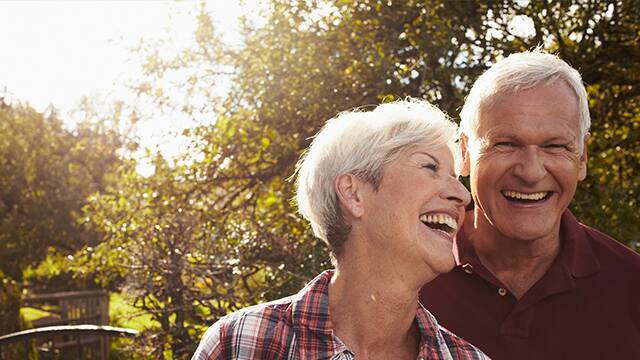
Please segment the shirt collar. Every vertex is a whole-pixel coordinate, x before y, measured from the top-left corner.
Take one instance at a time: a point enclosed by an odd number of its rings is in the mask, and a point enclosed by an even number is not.
[[[441,358],[446,358],[442,353],[442,349],[449,349],[438,325],[436,318],[419,303],[418,304],[416,318],[416,322],[420,330],[421,337],[418,358],[422,359]]]
[[[328,287],[334,272],[331,269],[323,272],[306,285],[295,297],[292,303],[292,321],[294,330],[297,336],[298,346],[301,359],[312,358],[322,359],[326,358],[330,358],[337,354],[344,352],[347,348],[333,333],[329,310]]]
[[[326,270],[310,282],[296,295],[292,305],[292,322],[298,338],[299,344],[300,358],[308,358],[312,353],[314,358],[324,359],[349,350],[333,333],[329,310],[328,287],[334,272],[333,270]],[[417,303],[416,321],[421,334],[419,357],[424,358],[433,358],[434,353],[440,354],[441,350],[447,348],[444,338],[439,330],[439,326],[434,316],[425,309],[421,304]]]
[[[573,214],[567,209],[563,214],[561,220],[560,235],[563,242],[563,247],[560,254],[562,262],[571,272],[574,277],[585,277],[593,274],[599,271],[600,266],[591,246],[588,235],[586,233],[583,225],[579,223]]]
[[[595,273],[599,270],[600,266],[598,261],[594,254],[587,235],[584,228],[567,208],[562,214],[560,228],[560,236],[562,243],[558,261],[561,264],[575,277],[584,277]],[[453,250],[457,265],[464,267],[470,265],[473,267],[481,265],[480,261],[465,231],[463,226],[454,241]]]

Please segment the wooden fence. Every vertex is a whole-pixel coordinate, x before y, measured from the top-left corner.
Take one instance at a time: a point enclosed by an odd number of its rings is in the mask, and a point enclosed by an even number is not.
[[[0,360],[15,360],[7,358],[3,350],[5,346],[20,342],[24,343],[26,350],[31,346],[31,341],[35,340],[39,343],[48,343],[52,346],[47,350],[51,358],[55,357],[57,340],[64,337],[75,338],[76,343],[74,355],[76,359],[82,359],[87,358],[108,360],[108,353],[101,352],[97,354],[91,353],[87,354],[83,349],[83,339],[92,338],[128,337],[129,338],[134,337],[138,334],[137,330],[108,326],[94,325],[64,325],[62,326],[52,326],[36,328],[0,336]],[[69,353],[69,348],[67,345],[67,353]]]
[[[18,341],[22,341],[28,346],[33,341],[41,354],[55,358],[57,354],[74,354],[74,358],[101,359],[107,360],[109,356],[109,337],[131,337],[138,333],[135,330],[109,327],[109,296],[107,292],[100,290],[95,291],[84,291],[64,292],[31,296],[22,300],[24,305],[44,310],[51,315],[32,321],[33,329],[6,335],[0,337],[0,359],[3,359],[3,346]]]

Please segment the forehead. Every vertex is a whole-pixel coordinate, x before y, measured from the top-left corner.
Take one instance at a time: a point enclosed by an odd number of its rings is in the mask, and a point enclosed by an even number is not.
[[[499,94],[490,99],[491,101],[481,108],[477,132],[477,137],[511,136],[516,137],[534,137],[532,138],[555,136],[577,138],[579,134],[579,111],[578,100],[572,89],[562,80],[549,85],[540,85],[529,89],[506,94]]]

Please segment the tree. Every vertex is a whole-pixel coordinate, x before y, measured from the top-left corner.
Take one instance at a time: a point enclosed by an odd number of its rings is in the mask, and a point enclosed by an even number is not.
[[[0,109],[0,166],[3,170],[0,176],[0,269],[13,279],[22,280],[22,272],[27,266],[36,264],[46,256],[50,246],[65,254],[71,254],[85,246],[95,245],[99,240],[98,234],[89,231],[79,222],[82,208],[89,194],[106,189],[110,173],[123,162],[117,152],[123,145],[118,134],[107,131],[101,131],[88,122],[83,123],[74,131],[65,130],[62,122],[54,112],[47,115],[40,113],[25,105],[5,106]]]
[[[88,247],[77,253],[75,259],[68,265],[79,275],[93,274],[102,286],[110,287],[111,283],[122,281],[123,289],[133,297],[133,305],[151,316],[159,325],[158,329],[150,328],[143,334],[148,346],[138,351],[160,359],[169,348],[173,357],[188,357],[195,349],[197,340],[209,318],[224,316],[229,311],[245,307],[263,299],[268,268],[276,261],[284,261],[285,254],[273,254],[273,245],[256,253],[251,236],[245,235],[246,225],[234,218],[233,199],[220,190],[217,195],[202,193],[192,168],[178,165],[172,167],[158,154],[154,161],[156,171],[152,176],[144,178],[131,169],[121,174],[118,186],[91,197],[85,212],[90,217],[92,226],[103,235],[104,242],[94,247]]]
[[[187,116],[214,118],[215,123],[192,130],[192,158],[170,167],[158,162],[158,173],[147,180],[136,178],[133,184],[126,181],[99,196],[87,215],[107,234],[103,248],[116,249],[120,241],[131,248],[130,255],[117,258],[133,281],[130,286],[142,292],[137,304],[152,314],[166,313],[170,326],[164,333],[183,340],[184,333],[173,333],[170,327],[185,328],[192,342],[198,338],[202,326],[239,307],[295,293],[311,276],[330,266],[325,246],[312,236],[309,226],[296,213],[291,180],[296,162],[324,121],[343,110],[409,96],[428,99],[455,117],[473,81],[496,60],[508,54],[541,45],[558,54],[580,70],[588,86],[593,120],[589,179],[582,183],[572,207],[582,221],[601,228],[632,247],[638,230],[637,199],[639,180],[633,173],[639,168],[638,113],[638,51],[633,41],[639,29],[640,15],[633,1],[586,2],[577,0],[556,2],[416,1],[345,0],[337,1],[272,0],[259,23],[243,22],[244,44],[238,48],[223,46],[205,9],[197,13],[196,45],[167,60],[149,48],[145,76],[137,90],[165,109],[182,112]],[[214,89],[227,81],[232,84],[229,93],[221,99]],[[166,78],[183,80],[167,90]],[[98,252],[91,256],[93,262],[106,258]],[[514,26],[519,22],[532,25],[528,28]],[[170,319],[186,319],[179,326]],[[199,99],[201,106],[195,106],[191,99]],[[181,295],[169,293],[179,287]],[[189,96],[183,100],[180,89]],[[135,219],[135,232],[129,226]]]
[[[20,306],[21,302],[20,295],[20,286],[13,280],[5,277],[1,270],[0,272],[0,318],[4,320],[0,324],[0,335],[5,335],[25,329],[26,325],[20,314]],[[6,345],[0,348],[0,357],[30,359],[35,358],[35,348],[32,341],[23,343]]]

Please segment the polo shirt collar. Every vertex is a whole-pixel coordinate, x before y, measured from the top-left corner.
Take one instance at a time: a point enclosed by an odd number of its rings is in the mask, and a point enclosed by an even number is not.
[[[572,275],[577,278],[589,276],[599,271],[600,265],[592,249],[589,238],[585,231],[584,227],[580,224],[572,213],[568,209],[562,214],[560,234],[564,242],[560,256],[565,267],[570,270]]]
[[[567,208],[563,213],[561,218],[560,233],[561,242],[562,242],[560,253],[553,266],[559,264],[570,272],[573,277],[583,277],[591,275],[599,271],[600,266],[591,246],[589,239],[583,227]],[[454,241],[453,250],[457,265],[462,266],[483,267],[463,227],[458,234]]]

